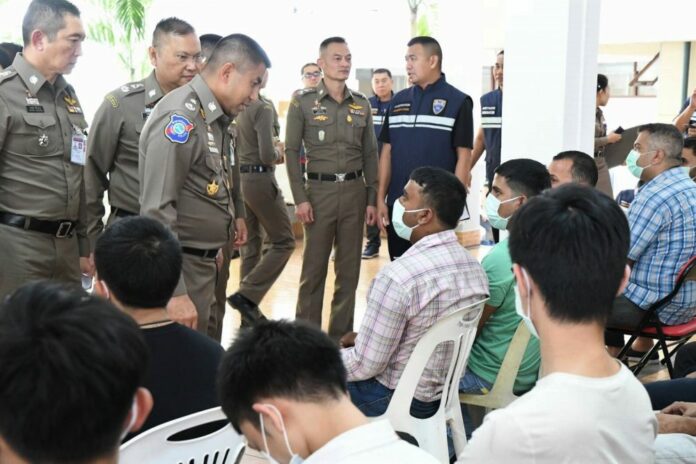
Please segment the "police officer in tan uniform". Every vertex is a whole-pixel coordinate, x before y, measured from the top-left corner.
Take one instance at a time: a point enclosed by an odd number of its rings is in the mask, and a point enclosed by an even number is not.
[[[92,249],[104,226],[102,221],[105,213],[103,205],[104,192],[108,190],[111,213],[107,224],[118,218],[139,214],[138,149],[139,138],[146,120],[154,107],[165,94],[192,80],[198,72],[197,65],[201,58],[200,46],[194,30],[187,22],[172,17],[160,21],[155,28],[149,52],[150,61],[155,68],[147,78],[123,85],[106,95],[92,122],[85,171],[85,182],[88,218],[88,232]]]
[[[270,63],[264,51],[253,39],[241,34],[233,34],[222,39],[217,45],[202,72],[189,83],[167,94],[154,109],[144,127],[140,140],[139,174],[141,189],[140,198],[141,214],[150,216],[170,226],[181,242],[184,259],[182,277],[168,308],[172,312],[183,312],[195,308],[198,315],[197,330],[207,333],[210,310],[213,303],[217,269],[215,259],[221,247],[234,238],[236,246],[241,246],[246,240],[246,228],[244,218],[244,206],[239,189],[239,169],[234,157],[230,157],[231,137],[229,133],[230,115],[237,114],[257,98],[263,76]]]
[[[283,196],[275,177],[275,166],[284,162],[284,153],[282,143],[277,142],[279,134],[278,117],[272,102],[262,96],[235,119],[237,138],[236,150],[239,159],[243,194],[246,207],[246,221],[248,233],[248,242],[241,248],[240,283],[238,291],[229,297],[230,304],[242,314],[242,320],[246,324],[263,317],[258,308],[260,302],[283,270],[295,247],[295,241]],[[262,252],[265,235],[268,245]],[[262,86],[266,86],[267,72]]]
[[[377,159],[377,146],[369,103],[365,96],[347,88],[345,81],[349,78],[351,67],[351,55],[345,40],[339,37],[333,37],[322,41],[318,63],[325,77],[317,88],[303,89],[291,102],[287,118],[286,139],[287,170],[296,207],[296,216],[304,226],[305,235],[303,261],[296,316],[321,326],[322,306],[329,257],[335,240],[335,266],[336,278],[328,334],[336,340],[353,329],[355,293],[359,278],[364,223],[374,224],[376,217]],[[304,141],[307,163],[307,183],[303,183],[299,159],[300,146]]]
[[[0,73],[0,300],[27,281],[37,279],[54,279],[79,283],[81,268],[87,269],[89,249],[84,226],[84,198],[83,167],[85,162],[86,124],[82,109],[74,91],[62,75],[70,73],[81,53],[81,44],[85,37],[79,10],[70,2],[59,0],[49,2],[37,0],[29,5],[22,25],[24,52],[17,55],[11,67]]]

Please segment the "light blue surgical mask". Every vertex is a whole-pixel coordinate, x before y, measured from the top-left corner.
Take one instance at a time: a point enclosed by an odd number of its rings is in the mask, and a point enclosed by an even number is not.
[[[265,404],[265,406],[269,407],[274,413],[278,415],[282,427],[282,431],[286,447],[291,457],[287,464],[300,464],[305,461],[297,454],[293,452],[289,442],[282,415],[274,405],[270,404]],[[270,464],[279,464],[281,463],[272,457],[269,451],[266,435],[263,415],[259,413],[260,424],[264,447],[264,450],[260,452],[267,460]]]
[[[492,227],[501,230],[506,230],[507,228],[509,217],[504,218],[500,216],[498,212],[500,205],[514,201],[522,196],[519,196],[503,201],[498,200],[493,194],[489,194],[486,199],[485,207],[488,220]]]
[[[637,178],[640,179],[644,171],[651,166],[642,167],[637,164],[637,161],[642,154],[635,149],[632,149],[629,153],[626,159],[626,164],[629,172]],[[645,152],[648,153],[655,152],[654,151]]]
[[[392,224],[397,235],[403,239],[410,241],[412,232],[416,228],[421,224],[417,224],[412,227],[407,226],[403,221],[403,217],[404,213],[410,213],[422,211],[429,209],[430,208],[425,208],[410,210],[405,210],[405,208],[399,199],[394,202],[392,214]]]
[[[522,304],[522,299],[517,285],[514,286],[516,312],[521,318],[523,320],[529,331],[534,337],[539,338],[539,335],[531,318],[531,288],[529,279],[526,270],[520,267],[527,289],[527,314],[525,314]]]

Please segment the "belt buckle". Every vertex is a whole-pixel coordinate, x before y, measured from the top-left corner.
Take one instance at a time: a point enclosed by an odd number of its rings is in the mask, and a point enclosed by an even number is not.
[[[335,174],[336,178],[335,182],[338,183],[345,182],[347,173],[337,173]]]
[[[65,238],[70,236],[71,229],[72,225],[72,223],[68,221],[63,221],[65,222],[61,222],[55,235],[57,239],[58,238]]]

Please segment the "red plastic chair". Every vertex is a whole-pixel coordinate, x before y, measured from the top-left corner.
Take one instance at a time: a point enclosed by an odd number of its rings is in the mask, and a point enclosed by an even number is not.
[[[671,359],[672,355],[696,333],[696,317],[683,324],[669,326],[662,323],[658,316],[658,311],[671,302],[686,281],[696,281],[696,256],[692,256],[680,270],[677,276],[674,289],[666,296],[652,305],[647,310],[643,318],[636,328],[627,329],[617,328],[607,328],[608,331],[632,336],[616,358],[626,362],[627,352],[638,337],[650,338],[657,341],[652,347],[642,358],[638,363],[630,367],[634,374],[638,375],[648,362],[653,353],[661,348],[663,356],[662,363],[666,364],[671,379],[673,375],[673,365]]]

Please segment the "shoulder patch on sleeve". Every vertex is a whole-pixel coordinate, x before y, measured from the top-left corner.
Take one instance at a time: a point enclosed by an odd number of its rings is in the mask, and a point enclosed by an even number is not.
[[[0,84],[4,81],[17,74],[16,70],[12,69],[6,69],[2,71],[0,71]]]
[[[108,94],[107,96],[106,94],[105,100],[106,100],[110,103],[113,108],[117,108],[119,107],[119,103],[117,98],[112,94]]]
[[[188,119],[185,116],[177,114],[172,114],[169,122],[165,128],[164,133],[167,139],[174,143],[184,144],[189,140],[189,136],[195,125]]]

